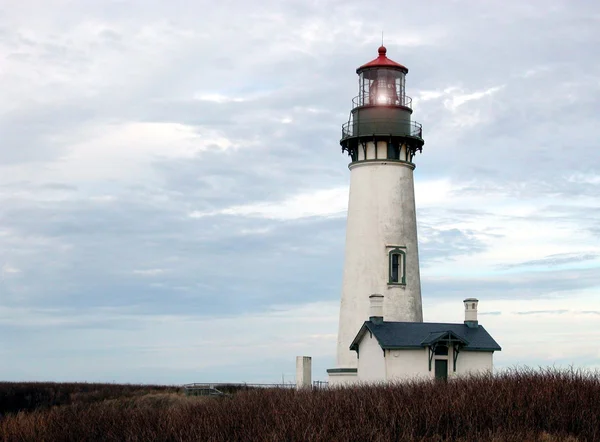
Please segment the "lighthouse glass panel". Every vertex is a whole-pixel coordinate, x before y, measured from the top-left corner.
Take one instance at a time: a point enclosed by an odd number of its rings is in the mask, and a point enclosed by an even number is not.
[[[382,68],[368,69],[359,75],[359,90],[358,105],[398,105],[402,106],[406,104],[405,93],[405,74],[397,70]]]

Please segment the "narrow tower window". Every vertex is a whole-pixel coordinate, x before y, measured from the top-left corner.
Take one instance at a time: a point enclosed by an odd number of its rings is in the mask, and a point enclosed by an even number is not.
[[[400,249],[392,249],[389,254],[389,284],[406,284],[405,265],[405,252]]]
[[[399,146],[397,143],[393,143],[390,141],[387,146],[387,158],[390,159],[398,160],[399,158]]]

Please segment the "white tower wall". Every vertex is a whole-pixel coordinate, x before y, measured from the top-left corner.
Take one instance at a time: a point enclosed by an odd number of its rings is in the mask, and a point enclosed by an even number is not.
[[[406,161],[380,160],[374,158],[386,158],[379,154],[385,152],[386,143],[381,141],[375,150],[374,142],[369,142],[366,147],[367,161],[350,163],[351,177],[347,223],[346,244],[337,351],[337,367],[348,368],[357,368],[356,354],[348,349],[363,322],[369,319],[369,296],[373,293],[384,294],[384,321],[422,321],[422,310],[413,173],[414,165]],[[405,268],[406,284],[389,284],[389,253],[393,248],[405,251]]]

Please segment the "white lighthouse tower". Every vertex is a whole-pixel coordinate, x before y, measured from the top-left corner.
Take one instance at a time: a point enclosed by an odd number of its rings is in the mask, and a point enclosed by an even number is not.
[[[359,80],[358,96],[353,99],[349,120],[342,128],[341,147],[350,157],[349,171],[351,176],[347,222],[346,245],[337,348],[337,367],[328,370],[330,383],[336,384],[355,381],[357,370],[357,354],[349,348],[363,322],[369,319],[370,294],[383,294],[383,315],[386,321],[423,322],[419,265],[413,172],[415,165],[413,161],[416,151],[421,151],[424,144],[421,125],[411,120],[411,98],[405,95],[405,77],[408,71],[406,67],[387,58],[385,47],[380,46],[377,58],[357,69]]]

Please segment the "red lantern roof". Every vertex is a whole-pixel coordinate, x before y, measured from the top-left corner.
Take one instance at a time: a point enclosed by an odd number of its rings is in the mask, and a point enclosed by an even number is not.
[[[387,48],[381,45],[378,49],[379,56],[375,59],[361,66],[357,69],[357,73],[362,70],[368,68],[379,67],[383,67],[394,68],[402,70],[406,73],[408,72],[408,69],[404,66],[386,57]]]

